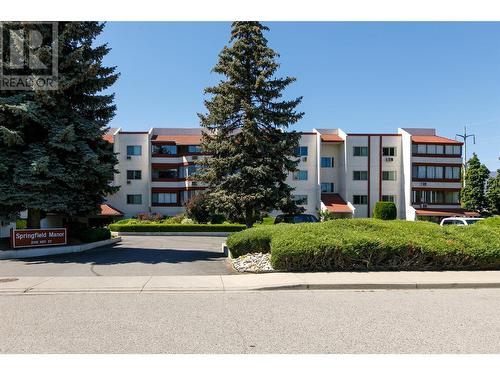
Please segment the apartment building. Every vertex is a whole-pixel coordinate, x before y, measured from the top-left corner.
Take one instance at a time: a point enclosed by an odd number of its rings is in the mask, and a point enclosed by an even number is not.
[[[398,211],[398,218],[410,220],[435,220],[452,215],[476,215],[460,208],[460,200],[462,157],[462,142],[438,136],[435,129],[401,129],[392,134],[361,134],[347,133],[340,129],[314,129],[310,132],[303,132],[297,152],[299,163],[297,170],[289,175],[287,182],[295,188],[294,197],[307,213],[317,215],[319,211],[327,210],[339,217],[371,217],[376,201],[390,201],[396,204]],[[153,128],[146,132],[129,132],[118,129],[111,129],[105,138],[113,144],[119,160],[118,169],[120,173],[115,176],[114,184],[121,187],[117,193],[109,197],[107,203],[129,217],[145,212],[153,212],[168,215],[175,215],[184,211],[184,204],[205,187],[191,178],[196,169],[195,160],[205,157],[200,150],[201,128]]]

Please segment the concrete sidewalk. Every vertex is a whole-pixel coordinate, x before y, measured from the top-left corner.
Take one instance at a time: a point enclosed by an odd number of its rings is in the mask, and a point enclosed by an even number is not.
[[[44,294],[67,293],[94,293],[99,292],[116,293],[120,292],[133,293],[156,292],[190,292],[213,291],[217,292],[236,291],[248,291],[290,289],[328,289],[332,290],[389,289],[476,288],[500,288],[500,271],[447,271],[443,272],[408,272],[324,273],[285,273],[195,276],[118,276],[84,277],[0,277],[0,294]]]

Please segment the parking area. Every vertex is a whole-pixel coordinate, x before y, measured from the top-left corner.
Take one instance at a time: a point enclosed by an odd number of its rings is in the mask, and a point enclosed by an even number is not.
[[[235,272],[230,264],[224,256],[220,245],[226,240],[222,237],[196,236],[123,236],[121,242],[115,245],[91,250],[86,252],[43,257],[22,259],[0,260],[0,277],[11,276],[117,276],[202,275],[229,274]]]

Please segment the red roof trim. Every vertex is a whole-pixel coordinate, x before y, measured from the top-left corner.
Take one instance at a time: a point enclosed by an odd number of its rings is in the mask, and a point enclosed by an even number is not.
[[[352,213],[352,210],[339,194],[334,194],[323,193],[321,196],[321,202],[325,205],[327,210],[331,212],[338,213]]]
[[[108,204],[105,203],[100,205],[100,214],[99,212],[98,216],[122,216],[125,214],[124,213]]]

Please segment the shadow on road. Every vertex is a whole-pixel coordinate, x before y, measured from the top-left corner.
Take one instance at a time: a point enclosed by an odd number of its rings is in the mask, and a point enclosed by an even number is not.
[[[158,249],[138,248],[118,246],[102,248],[81,253],[65,254],[32,258],[17,259],[25,264],[32,265],[39,264],[52,263],[56,264],[75,263],[102,265],[109,265],[133,263],[153,264],[164,263],[170,263],[172,264],[189,262],[219,260],[224,257],[223,253],[215,251],[183,249]],[[12,258],[11,263],[17,260]]]

